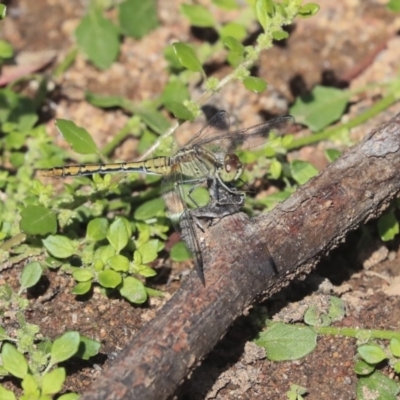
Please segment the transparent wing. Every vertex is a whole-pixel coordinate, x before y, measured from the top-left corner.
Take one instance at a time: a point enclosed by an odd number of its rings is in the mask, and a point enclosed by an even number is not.
[[[228,140],[229,131],[230,127],[230,119],[229,115],[226,111],[222,110],[215,114],[201,130],[184,146],[187,147],[192,147],[198,145],[207,144],[211,146],[213,143],[222,150],[223,150],[225,143],[222,143],[223,141]],[[221,143],[217,143],[214,139],[218,138],[218,141],[222,141]]]
[[[196,271],[204,286],[205,282],[203,267],[203,261],[202,254],[199,242],[194,227],[195,222],[192,213],[189,211],[182,215],[180,222],[180,226],[183,238],[187,246],[191,252],[193,257]]]
[[[253,126],[248,128],[226,133],[215,134],[212,136],[201,137],[202,141],[199,145],[207,147],[213,146],[216,148],[221,149],[220,151],[224,153],[230,153],[237,149],[247,149],[265,144],[269,136],[273,132],[275,135],[280,136],[286,133],[294,123],[295,121],[293,117],[289,115],[285,116],[282,116],[261,124]]]
[[[187,205],[191,203],[190,192],[187,187],[195,187],[205,182],[204,178],[193,178],[184,173],[185,168],[181,164],[177,163],[173,165],[171,173],[163,179],[162,188],[163,198],[168,211],[168,215],[177,231],[182,233],[182,237],[193,256],[195,268],[200,279],[204,285],[203,262],[201,252],[197,236],[195,231],[193,218],[191,210]]]

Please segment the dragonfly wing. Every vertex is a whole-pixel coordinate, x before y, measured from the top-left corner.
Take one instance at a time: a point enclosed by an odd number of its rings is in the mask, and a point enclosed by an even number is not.
[[[195,231],[194,223],[194,219],[191,211],[189,210],[181,216],[180,222],[180,226],[183,238],[193,257],[196,271],[204,286],[205,282],[203,267],[203,261],[202,254],[200,246],[197,235]]]
[[[216,135],[212,137],[206,137],[201,145],[207,147],[213,146],[211,142],[222,143],[222,148],[226,153],[230,153],[238,149],[247,149],[259,146],[266,143],[270,134],[273,133],[278,136],[282,136],[288,131],[295,121],[293,117],[289,115],[286,115],[251,127],[231,132],[227,134],[220,134],[220,136]]]
[[[203,146],[213,153],[225,153],[230,144],[229,134],[230,126],[230,119],[229,115],[225,110],[221,110],[211,118],[205,126],[187,143],[185,147]]]
[[[236,148],[247,149],[259,146],[266,142],[271,133],[273,133],[277,136],[282,136],[290,130],[293,125],[295,121],[293,117],[289,115],[285,115],[287,116],[278,117],[264,123],[235,132],[233,132],[233,147],[232,151]]]
[[[194,227],[194,223],[192,214],[192,210],[187,207],[191,201],[189,197],[187,187],[185,190],[185,185],[192,187],[199,183],[191,181],[186,174],[182,172],[186,168],[177,163],[172,165],[171,173],[163,179],[162,191],[164,201],[168,211],[168,215],[177,231],[181,231],[184,240],[194,259],[195,268],[202,283],[204,283],[203,265],[201,251],[196,233]]]

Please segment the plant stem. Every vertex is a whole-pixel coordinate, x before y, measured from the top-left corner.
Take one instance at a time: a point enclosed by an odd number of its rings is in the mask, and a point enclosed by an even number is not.
[[[400,332],[388,331],[390,330],[364,329],[336,327],[328,326],[330,327],[313,327],[314,331],[319,334],[340,336],[349,337],[359,339],[365,338],[366,339],[386,339],[388,340],[394,338],[400,339]]]
[[[321,141],[326,140],[338,133],[344,129],[350,129],[360,125],[368,120],[372,118],[399,100],[399,96],[394,93],[390,93],[390,94],[384,97],[367,110],[365,111],[346,123],[328,129],[324,131],[313,134],[303,138],[295,139],[286,147],[289,151],[303,146],[312,144]]]
[[[25,241],[26,237],[27,236],[23,233],[18,233],[17,235],[11,238],[2,244],[0,247],[1,250],[6,251],[10,250],[12,247],[17,245],[20,244]]]

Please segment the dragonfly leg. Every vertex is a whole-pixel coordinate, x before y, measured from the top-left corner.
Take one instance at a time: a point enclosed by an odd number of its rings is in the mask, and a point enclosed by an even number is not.
[[[185,180],[180,182],[176,182],[175,185],[180,186],[184,185],[185,184],[191,184],[193,185],[188,192],[188,197],[194,204],[197,209],[200,206],[192,196],[193,191],[199,187],[206,182],[207,178],[203,177],[200,178]]]

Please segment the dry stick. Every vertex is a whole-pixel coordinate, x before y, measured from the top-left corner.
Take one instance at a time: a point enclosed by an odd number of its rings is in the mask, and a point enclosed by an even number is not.
[[[92,386],[90,391],[83,395],[82,400],[97,399],[164,399],[171,395],[186,376],[222,337],[233,321],[260,295],[269,296],[298,276],[311,270],[322,256],[338,244],[347,233],[371,218],[377,217],[400,189],[400,113],[388,123],[369,134],[365,140],[350,150],[316,177],[303,186],[289,199],[267,214],[253,221],[242,219],[238,221],[238,215],[224,218],[204,233],[200,233],[204,256],[206,288],[200,283],[195,272],[191,273],[180,289],[159,312],[156,317],[137,334],[129,346],[122,351],[117,359]],[[263,252],[267,243],[277,268],[272,267],[267,253]]]

